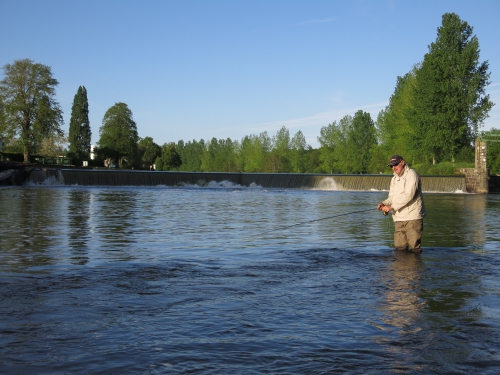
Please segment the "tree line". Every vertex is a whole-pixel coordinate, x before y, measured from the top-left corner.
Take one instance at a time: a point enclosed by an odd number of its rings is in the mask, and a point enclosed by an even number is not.
[[[438,27],[436,40],[429,45],[428,54],[405,75],[396,79],[396,86],[387,106],[378,115],[375,122],[367,112],[359,111],[322,127],[317,138],[320,147],[316,149],[307,144],[304,135],[300,130],[292,136],[284,126],[271,136],[266,132],[248,135],[239,140],[219,139],[170,142],[159,146],[151,137],[139,138],[132,112],[125,103],[118,102],[106,111],[99,132],[99,139],[95,153],[99,162],[115,163],[118,167],[150,169],[154,164],[157,170],[293,173],[390,173],[384,166],[392,154],[402,154],[412,164],[432,164],[475,160],[473,146],[479,130],[494,104],[485,92],[490,77],[488,61],[479,61],[479,44],[472,27],[452,12],[442,15],[442,25]],[[91,136],[87,92],[84,86],[80,86],[74,98],[67,138],[62,131],[62,111],[54,95],[58,82],[52,75],[50,67],[25,59],[4,66],[4,78],[0,83],[0,137],[5,149],[18,150],[24,154],[24,160],[29,162],[31,154],[54,155],[63,153],[77,161],[88,160],[91,152]],[[488,159],[493,167],[500,164],[496,145],[491,145]]]

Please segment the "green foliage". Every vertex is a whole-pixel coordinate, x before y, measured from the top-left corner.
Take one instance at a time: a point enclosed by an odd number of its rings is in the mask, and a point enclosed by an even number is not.
[[[319,149],[315,149],[308,145],[306,150],[305,159],[305,163],[306,165],[304,173],[308,173],[325,173],[324,172],[321,166],[320,154],[320,150]]]
[[[290,160],[291,152],[291,143],[289,131],[285,126],[282,126],[272,138],[272,147],[271,151],[268,156],[266,164],[266,171],[274,173],[286,173],[291,171],[291,164]]]
[[[372,150],[371,158],[368,167],[368,173],[373,174],[383,174],[392,173],[392,170],[387,167],[388,161],[393,154],[388,155],[387,151],[383,145],[376,145]]]
[[[494,141],[487,142],[487,167],[491,175],[500,175],[500,138],[496,138],[498,140]],[[500,134],[500,130],[493,128],[490,133]]]
[[[470,145],[466,145],[459,150],[454,159],[456,159],[454,161],[458,163],[475,163],[475,150],[474,146]]]
[[[242,171],[247,172],[260,172],[264,171],[267,158],[270,151],[271,140],[267,134],[267,132],[262,132],[259,136],[255,135],[245,136],[241,143],[239,157],[239,161]]]
[[[171,142],[172,143],[165,143],[161,148],[161,156],[157,157],[155,164],[157,170],[170,171],[178,170],[182,163],[181,157],[177,151],[175,143]]]
[[[23,153],[23,144],[21,139],[17,138],[11,138],[6,141],[4,141],[2,151],[3,153],[16,154],[22,155]]]
[[[290,144],[291,148],[290,153],[290,160],[292,172],[297,173],[304,173],[306,170],[306,149],[307,145],[305,137],[301,131],[299,130],[292,139]]]
[[[216,138],[212,138],[211,142],[208,145],[202,157],[201,170],[207,172],[213,172],[217,171],[222,172],[235,172],[239,171],[239,166],[237,154],[239,146],[238,142],[233,142],[230,138],[217,140]]]
[[[0,95],[0,142],[4,143],[8,140],[13,138],[13,134],[9,134],[9,129],[7,125],[5,107],[2,100],[2,98]]]
[[[442,26],[438,28],[437,40],[429,46],[429,52],[425,55],[423,63],[417,71],[417,84],[414,95],[415,113],[410,119],[414,132],[414,145],[421,151],[420,160],[426,157],[434,161],[447,160],[452,160],[462,147],[472,144],[477,134],[478,128],[482,124],[493,104],[489,99],[489,95],[485,95],[485,87],[489,84],[488,61],[479,63],[479,43],[477,37],[472,35],[473,28],[463,21],[455,13],[445,13],[442,18]]]
[[[69,154],[79,160],[88,160],[90,155],[91,141],[91,130],[88,116],[89,112],[87,94],[86,88],[84,86],[80,86],[74,98],[72,108],[69,130]]]
[[[416,72],[419,66],[415,66],[412,71],[401,77],[397,77],[397,81],[394,93],[390,98],[388,106],[378,114],[376,126],[378,142],[385,152],[386,159],[395,154],[404,154],[408,160],[415,158],[414,152],[413,141],[415,132],[410,123],[410,119],[414,114],[414,95],[416,84]]]
[[[119,102],[108,109],[103,118],[102,125],[100,128],[100,137],[98,151],[99,157],[118,161],[120,167],[123,167],[125,162],[129,165],[133,165],[137,154],[138,135],[136,124],[133,119],[132,112],[125,103]]]
[[[376,131],[374,123],[369,113],[358,110],[355,114],[352,120],[351,126],[348,128],[346,138],[346,153],[348,158],[345,163],[348,167],[349,173],[368,173],[369,165],[373,148],[377,145],[376,136],[375,137]]]
[[[185,145],[183,141],[179,141],[178,144],[177,149],[180,154],[182,163],[181,166],[183,171],[201,172],[202,159],[205,151],[205,142],[202,138],[198,143],[195,139],[192,142],[188,141]]]
[[[22,141],[25,162],[29,162],[30,154],[38,152],[41,148],[43,138],[54,135],[62,135],[61,126],[63,122],[62,111],[58,103],[55,99],[55,88],[59,83],[52,75],[51,68],[28,59],[17,60],[12,64],[6,64],[3,68],[5,77],[0,83],[0,102],[2,106],[2,112],[3,124],[0,128],[1,136],[12,138],[19,136]]]
[[[151,137],[145,137],[138,142],[138,156],[141,162],[141,168],[150,169],[155,162],[157,157],[161,156],[161,147],[155,143]]]
[[[323,126],[320,130],[320,135],[317,139],[321,146],[319,150],[319,157],[321,164],[321,168],[324,172],[332,174],[334,171],[336,161],[335,152],[341,145],[341,135],[340,130],[335,121],[324,128]]]
[[[62,134],[56,133],[54,134],[50,134],[41,140],[41,144],[39,150],[39,155],[45,157],[56,158],[59,156],[64,156],[67,152],[66,147],[68,143],[67,138]]]
[[[321,129],[321,136],[317,138],[321,145],[320,152],[320,157],[323,169],[331,173],[367,173],[370,165],[372,153],[377,144],[375,126],[369,113],[360,110],[356,112],[354,118],[348,115],[341,119],[337,125],[335,122]]]
[[[461,168],[474,168],[474,162],[470,163],[464,162],[459,163],[449,162],[443,162],[438,164],[424,163],[416,164],[411,167],[416,170],[420,175],[454,175],[456,169]]]

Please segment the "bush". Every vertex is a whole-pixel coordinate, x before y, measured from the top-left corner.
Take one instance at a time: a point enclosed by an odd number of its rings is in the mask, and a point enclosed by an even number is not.
[[[458,168],[475,168],[475,162],[470,163],[466,162],[455,163],[449,162],[443,162],[434,165],[430,164],[416,164],[413,168],[421,175],[440,175],[444,176],[449,175],[455,175],[455,170]]]

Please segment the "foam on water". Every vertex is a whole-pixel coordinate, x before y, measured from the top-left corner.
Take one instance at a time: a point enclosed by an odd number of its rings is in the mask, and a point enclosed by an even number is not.
[[[262,188],[261,186],[256,184],[257,183],[252,183],[247,187],[248,186],[243,186],[227,180],[220,181],[220,182],[212,180],[212,181],[207,182],[203,182],[199,184],[182,184],[183,187],[190,188],[204,188],[202,187],[217,189],[217,188],[226,189],[237,189],[258,188]]]

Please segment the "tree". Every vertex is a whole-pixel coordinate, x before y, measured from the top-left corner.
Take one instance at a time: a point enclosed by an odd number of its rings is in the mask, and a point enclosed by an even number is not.
[[[5,77],[0,83],[0,101],[3,107],[6,125],[0,131],[11,136],[20,136],[23,144],[24,161],[29,162],[31,154],[39,150],[44,137],[55,134],[62,135],[61,125],[63,124],[62,111],[58,103],[55,99],[55,89],[59,82],[52,75],[51,68],[28,59],[17,60],[12,64],[7,64],[3,67]]]
[[[291,164],[293,172],[298,173],[304,173],[306,169],[306,149],[307,145],[305,137],[301,131],[299,130],[294,136],[291,141]]]
[[[489,95],[485,95],[485,87],[489,84],[488,61],[479,62],[479,43],[477,37],[473,34],[473,28],[463,21],[455,13],[447,13],[442,16],[442,25],[437,30],[437,40],[429,46],[429,51],[425,56],[421,66],[417,71],[417,85],[415,91],[415,116],[411,119],[415,130],[415,145],[424,152],[435,162],[441,159],[449,158],[452,160],[462,147],[470,145],[474,140],[480,127],[494,104],[489,99]]]
[[[355,114],[347,131],[347,142],[345,155],[349,156],[346,162],[348,166],[348,173],[367,173],[372,154],[373,148],[377,145],[375,133],[375,125],[369,113],[359,110]]]
[[[143,167],[150,168],[154,164],[156,159],[161,155],[161,147],[153,141],[153,138],[149,137],[145,137],[138,142],[138,148],[139,158],[141,161]]]
[[[321,168],[326,172],[332,174],[334,170],[336,161],[335,156],[335,152],[336,148],[340,146],[340,132],[336,122],[334,122],[320,129],[320,135],[317,139],[320,144],[319,154],[320,152],[319,158],[321,162]]]
[[[183,171],[188,171],[197,172],[201,171],[202,160],[205,150],[205,141],[202,139],[198,142],[195,140],[185,143],[179,140],[177,149],[180,154],[182,162],[181,166]],[[182,148],[181,146],[180,142],[182,142]]]
[[[41,142],[41,146],[39,150],[39,153],[41,156],[55,158],[65,153],[65,148],[68,143],[68,138],[62,134],[55,133],[57,134],[51,134],[44,138]]]
[[[108,158],[119,162],[120,169],[125,161],[132,165],[137,155],[138,132],[136,124],[133,119],[132,112],[125,103],[118,102],[107,110],[103,118],[100,130],[100,137],[98,151],[101,158]]]
[[[80,86],[74,98],[72,108],[69,130],[69,154],[80,160],[88,159],[90,154],[91,142],[91,131],[88,114],[89,114],[87,94],[86,88],[84,86]]]
[[[0,98],[0,142],[2,142],[5,144],[6,141],[12,138],[13,137],[8,135],[8,129],[6,121],[6,116],[4,107],[1,95]]]
[[[376,129],[369,113],[358,110],[354,117],[347,115],[342,118],[338,124],[334,122],[326,127],[321,128],[318,140],[320,144],[320,157],[322,169],[329,173],[366,173],[369,167],[372,151],[377,144],[376,137]]]
[[[406,160],[413,160],[421,152],[414,145],[415,131],[410,121],[414,113],[414,95],[417,81],[416,76],[419,65],[415,65],[411,71],[402,77],[398,76],[394,93],[390,97],[388,106],[378,114],[376,125],[377,133],[377,138],[382,149],[378,152],[380,157],[388,160],[392,155],[397,154],[404,155]],[[378,169],[387,163],[375,168]]]
[[[180,167],[182,163],[181,158],[178,152],[177,152],[175,143],[171,142],[169,143],[165,143],[161,148],[161,156],[156,159],[156,168],[159,170],[169,171],[170,170],[176,170]]]
[[[290,156],[291,144],[289,130],[283,125],[272,138],[272,149],[268,159],[268,163],[267,168],[269,172],[277,173],[290,172]]]
[[[489,169],[490,175],[500,175],[500,129],[493,128],[487,133],[495,134],[498,136],[497,141],[490,142],[489,140],[487,143],[487,168]]]
[[[201,169],[206,172],[236,172],[239,168],[237,160],[237,156],[238,142],[233,142],[230,138],[218,140],[216,138],[212,138],[203,155],[202,160]]]
[[[353,119],[351,115],[346,115],[338,123],[336,132],[337,136],[337,142],[336,146],[334,150],[334,158],[336,162],[335,169],[337,173],[352,173],[351,168],[352,164],[350,158],[350,153],[348,149],[348,139],[350,130],[352,126]]]
[[[253,134],[249,136],[245,136],[241,142],[240,153],[239,151],[240,166],[244,172],[261,172],[264,170],[265,162],[269,153],[269,150],[271,141],[266,132],[262,132],[259,136]]]
[[[320,151],[321,150],[312,148],[312,146],[308,145],[306,151],[306,172],[311,173],[321,173],[325,171],[321,168]]]

